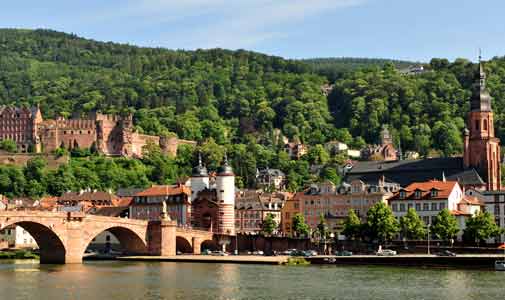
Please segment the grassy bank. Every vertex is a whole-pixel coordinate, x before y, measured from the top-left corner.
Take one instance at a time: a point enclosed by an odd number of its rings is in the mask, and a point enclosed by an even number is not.
[[[38,255],[30,251],[26,250],[14,250],[10,251],[0,251],[0,259],[38,259],[39,257]]]

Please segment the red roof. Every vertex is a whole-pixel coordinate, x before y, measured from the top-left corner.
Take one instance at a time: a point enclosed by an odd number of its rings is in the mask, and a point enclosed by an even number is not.
[[[444,181],[433,180],[425,182],[416,182],[411,184],[405,188],[394,194],[389,200],[399,200],[408,199],[410,200],[415,199],[420,200],[443,199],[447,199],[457,184],[457,181]],[[416,191],[421,192],[420,197],[416,197]],[[432,190],[438,191],[435,195],[431,195]],[[405,192],[405,197],[400,197],[401,192]]]
[[[135,196],[167,196],[183,194],[184,193],[188,195],[188,196],[192,194],[189,188],[183,185],[156,185],[136,194]]]
[[[472,215],[470,213],[466,213],[462,211],[458,210],[452,210],[450,211],[451,215],[458,216],[468,216]]]
[[[484,206],[484,204],[477,198],[473,196],[465,195],[463,199],[461,200],[460,204],[466,204],[475,205]]]

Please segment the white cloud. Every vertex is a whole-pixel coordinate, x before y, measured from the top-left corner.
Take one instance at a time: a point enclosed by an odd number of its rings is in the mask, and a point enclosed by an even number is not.
[[[338,9],[363,4],[366,0],[139,0],[135,1],[131,0],[122,7],[98,15],[94,13],[93,18],[95,22],[123,21],[127,20],[137,28],[151,28],[155,27],[163,33],[164,30],[155,26],[175,26],[167,29],[161,38],[168,40],[179,40],[183,47],[196,48],[222,47],[227,48],[241,48],[250,47],[263,41],[284,36],[288,34],[281,27],[287,25],[295,25],[307,18]],[[193,19],[197,20],[186,27],[179,26],[177,22],[186,22]],[[175,30],[181,30],[182,34],[174,33]],[[202,20],[197,19],[201,16]]]

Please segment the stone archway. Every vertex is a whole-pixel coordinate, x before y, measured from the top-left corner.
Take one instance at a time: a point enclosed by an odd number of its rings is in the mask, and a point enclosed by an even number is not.
[[[176,236],[176,252],[179,253],[184,253],[186,254],[193,253],[193,248],[191,243],[185,238],[180,236]]]
[[[66,263],[66,248],[62,240],[55,231],[43,224],[31,221],[18,221],[20,222],[15,222],[8,225],[4,226],[4,228],[12,225],[19,226],[25,230],[33,237],[37,244],[39,248],[40,254],[40,263],[45,264],[49,263],[56,264]]]
[[[216,251],[220,250],[219,246],[215,240],[206,240],[202,242],[200,248],[201,252],[206,251],[204,250]]]
[[[135,255],[147,254],[148,250],[147,245],[145,241],[145,237],[141,237],[134,231],[128,228],[119,226],[115,226],[113,227],[107,228],[89,235],[84,242],[84,246],[83,253],[94,239],[101,234],[105,232],[109,232],[118,240],[120,244],[121,250],[124,254]]]

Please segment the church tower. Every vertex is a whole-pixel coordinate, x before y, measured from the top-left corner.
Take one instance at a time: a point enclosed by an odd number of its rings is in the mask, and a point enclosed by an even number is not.
[[[207,171],[207,168],[203,165],[201,155],[199,152],[198,160],[198,164],[197,166],[193,168],[193,171],[191,177],[191,184],[190,182],[192,194],[190,201],[192,201],[198,197],[198,193],[209,188],[209,175]]]
[[[491,97],[486,87],[486,75],[483,67],[483,63],[479,56],[479,71],[475,79],[471,100],[471,106],[467,121],[467,130],[465,130],[464,143],[464,168],[475,168],[479,174],[487,184],[487,190],[501,190],[500,152],[499,139],[495,137],[494,130],[494,119],[493,112],[491,108]]]

